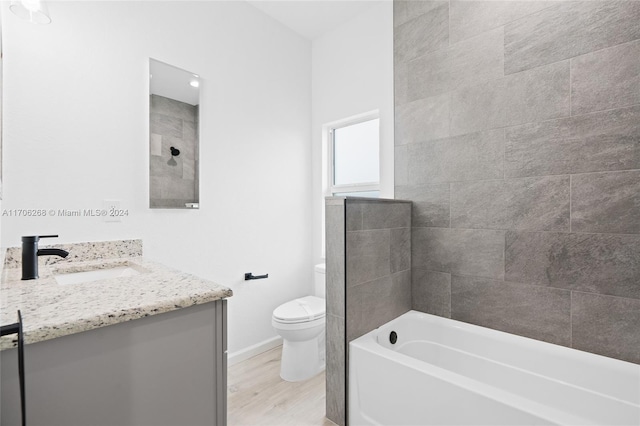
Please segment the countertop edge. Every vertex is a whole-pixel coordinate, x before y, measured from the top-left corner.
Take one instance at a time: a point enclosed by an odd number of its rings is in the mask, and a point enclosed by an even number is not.
[[[157,315],[178,310],[208,303],[227,298],[233,296],[230,290],[224,294],[216,294],[209,297],[203,297],[199,300],[193,303],[187,304],[177,304],[171,307],[165,305],[159,304],[158,308],[151,309],[151,312],[146,312],[151,306],[146,306],[142,309],[134,309],[124,310],[117,315],[98,315],[92,318],[84,318],[80,320],[83,324],[75,323],[65,323],[58,326],[51,326],[45,325],[35,330],[24,333],[24,341],[25,345],[37,343],[53,339],[122,323],[138,319]],[[4,339],[0,339],[0,351],[17,347],[17,338],[12,338],[10,344],[5,337]]]
[[[49,304],[23,293],[25,288],[14,280],[2,283],[2,289],[6,294],[12,286],[19,295],[3,294],[2,307],[6,312],[2,321],[11,323],[9,310],[19,309],[23,311],[24,331],[24,341],[27,345],[142,318],[178,310],[212,302],[233,296],[233,290],[209,280],[163,265],[140,256],[108,259],[87,262],[73,263],[77,265],[128,261],[141,265],[151,270],[147,280],[147,287],[138,287],[135,279],[121,280],[123,290],[141,291],[140,304],[135,306],[130,305],[121,309],[117,306],[117,301],[112,301],[103,309],[97,309],[95,314],[82,309],[88,300],[83,300],[83,289],[79,287],[77,293],[69,290],[74,288],[68,286],[58,287],[61,301],[57,301],[53,292]],[[79,298],[69,308],[73,314],[73,309],[78,309],[78,314],[75,319],[71,313],[57,322],[50,312],[56,309],[55,302],[68,304],[68,298],[70,293]],[[0,337],[0,351],[17,347],[17,335]],[[44,290],[47,285],[49,290],[56,288],[50,284],[54,277],[43,269],[41,287],[32,287],[31,291]],[[6,279],[6,275],[13,268],[3,268],[2,277]],[[161,294],[167,289],[173,290],[175,294]],[[24,303],[23,300],[35,300],[31,306]],[[100,296],[93,298],[100,308]],[[176,284],[175,288],[170,287],[172,281]],[[30,314],[33,321],[29,324]]]

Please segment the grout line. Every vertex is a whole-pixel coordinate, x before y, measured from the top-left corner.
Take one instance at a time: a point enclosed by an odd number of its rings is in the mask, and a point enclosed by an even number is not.
[[[454,91],[449,91],[448,94],[447,99],[449,106],[447,113],[447,135],[449,135],[445,138],[441,138],[441,139],[445,139],[455,137],[451,135],[452,133],[451,128],[452,130],[452,116],[451,112],[453,100],[453,95]],[[428,143],[430,141],[424,141]],[[435,139],[436,141],[440,139]]]
[[[635,39],[624,42],[601,48],[596,50],[591,51],[577,55],[571,57],[571,59],[579,58],[588,55],[606,50],[615,48],[629,44],[636,43],[640,43],[640,38]]]
[[[620,296],[608,294],[599,293],[595,292],[590,292],[578,290],[571,290],[573,294],[574,293],[578,293],[583,294],[600,297],[607,297],[619,299],[629,300],[637,302],[640,302],[640,299],[633,297]]]
[[[448,44],[449,48],[452,44],[451,41],[451,0],[449,0],[448,3]]]
[[[570,58],[569,61],[569,116],[571,117],[573,116],[572,103],[572,64],[573,58]]]
[[[570,347],[573,347],[573,327],[572,329],[573,323],[573,291],[571,291],[570,294],[570,342]]]
[[[628,109],[636,108],[640,107],[640,103],[634,103],[636,104],[625,105],[613,108],[588,112],[575,115],[568,115],[555,117],[542,120],[530,121],[514,124],[498,126],[484,129],[477,129],[473,131],[456,134],[452,134],[449,130],[449,136],[430,139],[418,142],[414,142],[394,146],[405,146],[425,144],[447,139],[455,138],[477,134],[484,133],[501,129],[511,129],[535,124],[536,125],[562,120],[575,119],[597,114],[601,114]],[[478,85],[484,84],[506,77],[500,77],[496,79],[479,82]],[[444,93],[437,95],[429,96],[417,99],[416,101],[444,95]],[[463,89],[455,89],[448,92],[452,96],[454,92]]]
[[[451,277],[472,278],[482,279],[499,282],[501,283],[524,287],[537,287],[571,293],[573,290],[561,287],[552,286],[547,284],[532,283],[528,283],[516,281],[511,281],[503,279],[495,278],[482,277],[477,275],[468,275],[455,273],[451,272],[447,272]],[[429,272],[444,273],[440,271],[435,271],[421,268],[414,268],[416,269]],[[589,294],[594,294],[600,296],[609,296],[598,293],[586,293]],[[620,297],[618,296],[610,296],[613,297]]]
[[[631,236],[640,238],[640,233],[617,233],[595,232],[577,232],[546,230],[524,229],[502,228],[467,228],[459,227],[451,228],[431,226],[423,226],[421,227],[412,227],[412,230],[418,230],[422,229],[429,230],[464,231],[487,231],[500,232],[498,231],[506,232],[529,233],[529,234],[536,233],[554,234],[577,235],[595,235],[610,236],[614,235],[623,236]]]
[[[503,180],[506,180],[506,133],[506,128],[504,128],[503,131],[503,161],[502,165],[503,169]]]
[[[502,129],[510,129],[527,126],[543,124],[563,120],[575,119],[585,117],[592,115],[608,113],[627,109],[631,109],[640,107],[640,103],[634,103],[636,104],[626,105],[618,107],[584,113],[571,116],[567,115],[535,121],[529,121],[515,124],[499,126],[485,129],[479,129],[465,133],[455,134],[442,138],[432,139],[420,142],[415,142],[411,144],[404,144],[407,145],[414,145],[427,143],[440,140],[466,136],[482,133],[486,133],[492,131]]]
[[[503,238],[503,260],[502,258],[503,264],[503,276],[502,280],[503,282],[507,282],[506,279],[506,252],[507,238],[507,234],[505,231]]]
[[[517,177],[510,177],[510,179],[519,179],[539,177],[564,176],[570,175],[571,176],[575,175],[575,176],[595,174],[614,173],[619,173],[636,172],[640,171],[637,167],[633,169],[611,170],[598,171],[594,171],[574,173],[570,172],[561,174],[552,174],[538,175]],[[496,180],[498,179],[485,179],[477,181],[485,181]],[[474,181],[459,181],[462,182],[476,182]]]
[[[449,183],[449,199],[448,203],[449,207],[449,228],[453,227],[452,226],[452,206],[451,199],[452,187],[453,183]]]
[[[412,229],[412,226],[397,226],[399,227],[395,227],[373,228],[363,229],[351,230],[347,230],[346,233],[349,234],[359,233],[366,232],[371,232],[389,230],[389,231],[393,230],[402,229]]]
[[[507,22],[503,25],[507,26],[506,25],[523,19],[540,13],[543,11],[552,7],[554,7],[559,3],[551,2],[548,6],[544,7],[541,9],[534,12],[529,13]]]
[[[572,175],[569,175],[569,231],[571,234],[572,230]]]
[[[507,26],[506,22],[502,27],[502,38],[503,42],[502,46],[503,54],[503,71],[502,78],[506,78],[506,49],[507,51],[506,42],[506,24]]]
[[[449,290],[448,294],[449,298],[449,318],[453,318],[452,305],[452,278],[451,280],[452,276],[449,272]]]
[[[474,183],[484,182],[501,181],[506,179],[511,180],[526,179],[550,177],[565,177],[569,175],[577,176],[594,174],[615,173],[619,173],[636,172],[640,171],[640,168],[635,168],[631,169],[615,170],[593,171],[577,173],[573,172],[563,173],[541,174],[526,176],[510,176],[502,178],[494,178],[470,180],[447,181],[432,183],[424,183],[401,185],[399,187],[415,188],[419,187],[444,185],[453,183],[476,184]]]
[[[533,67],[509,73],[507,74],[505,71],[505,77],[516,75],[522,73],[528,72],[534,70],[544,67],[554,65],[563,62],[567,62],[574,57],[565,57],[567,58],[560,59],[550,63],[546,63],[534,66]]]
[[[488,33],[502,28],[504,34],[506,26],[516,21],[527,17],[542,11],[552,6],[547,6],[547,7],[520,17],[514,20],[508,21],[498,25],[482,30],[481,32],[475,33],[459,40],[454,43],[450,43],[450,45],[454,45],[466,42],[467,41],[484,36]],[[464,0],[457,0],[460,1],[466,1]],[[451,0],[449,2],[451,5]]]
[[[504,77],[500,77],[491,80],[498,80],[496,79],[512,76],[519,74],[528,72],[539,69],[540,68],[557,64],[563,62],[567,62],[573,57],[569,57],[567,58],[562,59],[549,63],[548,63],[537,65],[533,67],[522,70],[516,71],[517,72],[506,73],[506,63],[505,66],[505,72]],[[505,57],[505,63],[506,61],[506,55]]]
[[[449,91],[447,95],[447,100],[449,104],[447,120],[447,138],[451,138],[451,110],[451,106],[453,102],[453,95],[454,91]]]

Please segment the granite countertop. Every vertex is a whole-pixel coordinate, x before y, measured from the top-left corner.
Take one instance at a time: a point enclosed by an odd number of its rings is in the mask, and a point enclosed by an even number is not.
[[[39,279],[22,281],[19,258],[20,248],[11,248],[7,250],[0,283],[0,324],[6,325],[17,321],[17,309],[22,312],[25,345],[50,339],[209,302],[232,296],[232,291],[226,287],[171,268],[142,257],[142,242],[138,239],[115,242],[64,244],[50,246],[69,251],[70,255],[65,259],[49,256],[40,258]],[[54,274],[77,272],[108,268],[127,266],[139,272],[139,275],[72,284],[61,285],[56,282]],[[15,347],[18,338],[14,335],[0,338],[0,350]]]

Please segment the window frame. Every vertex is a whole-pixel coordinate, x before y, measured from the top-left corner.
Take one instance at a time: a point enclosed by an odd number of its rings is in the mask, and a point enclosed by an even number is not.
[[[341,120],[326,124],[323,127],[324,138],[326,145],[326,178],[324,196],[333,196],[337,193],[359,192],[372,191],[380,191],[380,179],[376,182],[369,182],[354,184],[350,184],[334,185],[335,160],[334,151],[334,144],[335,130],[372,120],[378,119],[378,169],[380,177],[380,117],[379,110],[375,110]]]

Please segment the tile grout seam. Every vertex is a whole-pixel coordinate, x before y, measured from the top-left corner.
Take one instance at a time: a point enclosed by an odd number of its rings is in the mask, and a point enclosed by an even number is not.
[[[449,0],[448,3],[448,23],[447,21],[448,27],[448,47],[450,48],[452,44],[451,41],[451,1],[453,0]]]
[[[449,210],[449,229],[453,229],[452,226],[452,204],[451,199],[452,187],[453,183],[450,182],[449,185],[449,198],[448,202]]]
[[[640,233],[601,232],[583,232],[551,230],[525,229],[501,228],[474,228],[456,227],[452,228],[431,226],[419,226],[411,228],[413,230],[437,230],[460,231],[479,231],[506,232],[528,233],[529,234],[537,233],[554,234],[577,235],[595,235],[610,236],[614,235],[621,236],[629,236],[640,237]],[[401,229],[400,227],[395,229]]]
[[[503,271],[502,282],[508,282],[506,279],[506,253],[507,235],[507,231],[504,232],[503,241],[503,257],[502,261],[503,263]]]
[[[507,145],[506,140],[506,128],[503,128],[503,141],[502,139],[503,145],[503,161],[502,165],[503,169],[503,180],[506,181],[506,149]]]
[[[570,347],[573,348],[573,291],[570,291],[570,319],[570,337]]]
[[[544,174],[524,176],[510,176],[502,178],[499,177],[495,178],[490,178],[470,180],[458,180],[446,181],[431,183],[422,183],[402,185],[398,185],[399,188],[408,187],[437,186],[457,183],[462,184],[471,184],[483,182],[497,182],[505,180],[519,180],[552,177],[559,177],[587,175],[594,174],[617,173],[639,172],[640,168],[631,168],[633,169],[612,170],[580,172],[577,173],[573,172],[554,174]]]
[[[572,100],[572,64],[573,58],[570,58],[569,61],[569,88],[568,86],[569,92],[569,117],[573,117]]]
[[[569,178],[569,233],[572,233],[572,176],[570,173]]]
[[[538,120],[533,121],[529,121],[513,124],[507,124],[490,128],[478,129],[473,131],[462,133],[451,134],[451,130],[449,136],[438,138],[434,138],[423,140],[419,142],[411,142],[398,145],[394,147],[418,145],[449,139],[467,136],[482,133],[487,133],[491,131],[502,129],[510,129],[534,125],[549,123],[555,121],[583,118],[592,115],[610,113],[626,109],[636,108],[640,107],[640,102],[616,107],[586,112],[574,115],[566,115]],[[423,100],[442,96],[448,93],[452,96],[454,92],[465,89],[455,89],[434,95],[428,96],[407,102],[406,104]],[[475,85],[467,87],[474,87],[488,83],[506,77],[500,77],[496,79],[483,81]]]
[[[573,290],[561,287],[553,286],[546,284],[531,282],[516,281],[476,275],[472,275],[447,271],[443,271],[421,267],[412,267],[412,268],[420,271],[433,273],[446,274],[452,277],[469,278],[482,279],[499,282],[506,284],[510,284],[518,286],[535,287],[552,290],[556,290],[573,293],[580,293],[589,295],[593,295],[601,297],[607,297],[640,301],[640,298],[631,297],[614,295],[602,293],[579,290]]]

